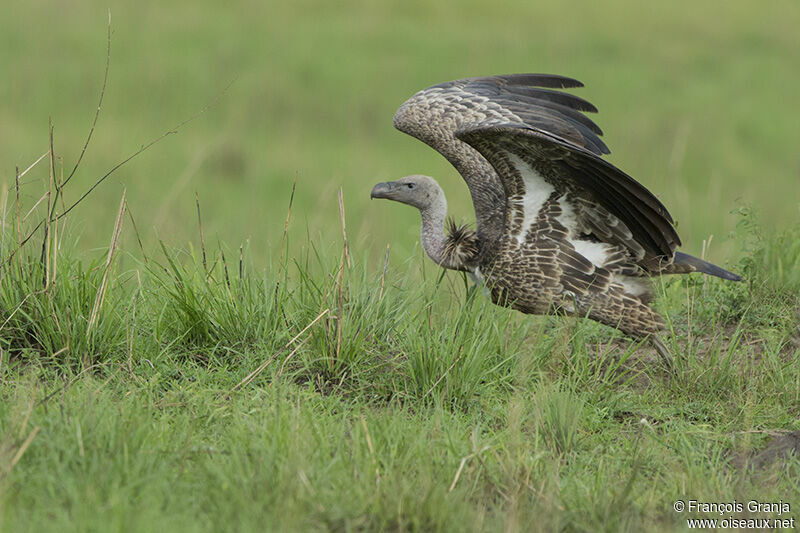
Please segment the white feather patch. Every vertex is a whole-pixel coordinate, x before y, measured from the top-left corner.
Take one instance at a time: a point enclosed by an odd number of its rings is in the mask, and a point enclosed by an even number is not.
[[[651,288],[649,282],[645,279],[633,276],[619,275],[614,275],[614,281],[620,284],[624,287],[626,293],[630,295],[638,297],[649,293]]]
[[[525,186],[525,194],[523,198],[523,215],[522,231],[516,237],[519,243],[523,244],[530,226],[535,222],[544,203],[555,190],[543,177],[521,159],[514,154],[508,153],[508,157],[513,166],[518,170]]]
[[[566,193],[557,200],[562,212],[556,219],[568,230],[568,239],[569,239],[578,234],[577,227],[578,229],[578,221],[573,206],[566,199]]]
[[[568,239],[578,253],[588,260],[597,267],[604,267],[607,262],[609,250],[609,246],[605,243],[575,239]]]

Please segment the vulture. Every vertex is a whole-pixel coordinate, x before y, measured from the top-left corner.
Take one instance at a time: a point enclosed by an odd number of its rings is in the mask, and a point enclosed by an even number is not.
[[[447,203],[441,187],[431,176],[413,175],[375,185],[370,197],[397,201],[417,208],[421,215],[421,242],[428,256],[443,268],[466,272],[489,294],[493,303],[530,314],[560,314],[591,319],[619,330],[637,340],[649,340],[668,363],[671,357],[658,336],[666,330],[663,318],[649,305],[653,297],[651,276],[699,272],[738,282],[743,278],[696,257],[675,250],[682,244],[667,209],[647,188],[601,157],[610,151],[600,137],[603,131],[583,113],[598,111],[590,102],[559,89],[583,87],[581,82],[564,76],[543,74],[514,74],[454,80],[421,90],[401,105],[394,116],[394,127],[432,146],[456,168],[467,184],[474,207],[476,223],[474,231],[447,219]]]

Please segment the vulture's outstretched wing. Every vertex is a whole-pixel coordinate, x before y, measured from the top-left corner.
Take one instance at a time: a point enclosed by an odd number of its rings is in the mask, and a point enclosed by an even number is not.
[[[582,112],[596,112],[596,108],[590,103],[578,97],[551,89],[582,87],[582,83],[573,79],[556,75],[534,74],[511,75],[462,79],[436,85],[416,93],[399,108],[394,117],[394,127],[423,141],[444,155],[463,176],[470,190],[475,209],[478,233],[489,246],[498,240],[503,230],[505,198],[501,182],[492,168],[482,156],[454,136],[457,130],[477,125],[519,123],[551,133],[591,153],[599,155],[610,152],[599,136],[603,131]]]
[[[624,246],[630,254],[632,260],[649,272],[659,272],[671,263],[680,240],[672,224],[672,219],[663,204],[641,184],[590,150],[546,131],[517,123],[499,125],[490,122],[460,129],[455,136],[473,147],[489,161],[501,179],[508,208],[506,230],[521,239],[544,203],[552,194],[557,194],[566,208],[560,222],[567,227],[571,239],[595,239]]]

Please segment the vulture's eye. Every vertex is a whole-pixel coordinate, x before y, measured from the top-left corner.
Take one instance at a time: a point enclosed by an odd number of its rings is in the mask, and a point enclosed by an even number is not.
[[[416,185],[413,183],[408,183],[407,186],[408,189],[414,189]]]

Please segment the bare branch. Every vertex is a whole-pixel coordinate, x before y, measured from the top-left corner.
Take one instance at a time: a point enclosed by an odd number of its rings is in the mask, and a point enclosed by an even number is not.
[[[107,52],[104,76],[98,103],[92,125],[82,150],[72,170],[66,179],[62,183],[58,190],[60,191],[70,180],[76,172],[90,143],[98,120],[106,89],[109,73],[111,49],[111,12],[109,8],[108,13],[107,36]],[[53,213],[49,214],[52,218]]]

